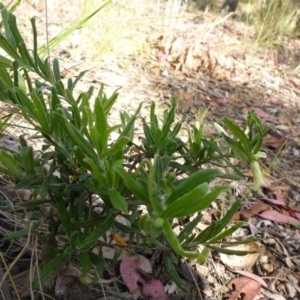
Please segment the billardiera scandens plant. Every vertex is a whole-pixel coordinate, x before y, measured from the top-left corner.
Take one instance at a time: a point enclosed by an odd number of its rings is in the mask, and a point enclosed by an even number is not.
[[[222,120],[225,126],[229,129],[232,134],[234,138],[229,137],[225,130],[222,126],[217,123],[214,123],[215,128],[219,133],[226,141],[231,153],[236,157],[242,161],[249,163],[252,171],[254,180],[253,189],[258,190],[262,186],[268,185],[264,178],[259,164],[258,159],[266,157],[265,153],[260,151],[262,144],[263,138],[266,134],[268,130],[268,127],[263,125],[256,115],[254,111],[252,111],[247,118],[247,127],[244,131],[227,118],[223,118]]]

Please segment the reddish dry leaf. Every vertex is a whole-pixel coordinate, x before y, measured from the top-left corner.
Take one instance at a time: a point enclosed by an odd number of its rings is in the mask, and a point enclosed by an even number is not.
[[[270,208],[270,206],[264,203],[256,203],[252,205],[251,210],[243,210],[239,211],[233,216],[232,220],[235,221],[240,220],[243,218],[241,217],[248,218],[249,218],[261,212]]]
[[[278,138],[276,137],[264,138],[263,141],[263,145],[269,147],[273,147],[271,148],[278,149],[282,147],[282,146],[286,141],[286,134],[283,134],[282,136]]]
[[[234,97],[230,97],[228,98],[219,98],[209,101],[208,102],[213,106],[219,107],[218,106],[232,103],[235,99]]]
[[[290,190],[290,187],[286,185],[282,186],[273,186],[267,187],[268,190],[275,193],[278,199],[283,199],[282,195],[278,193],[282,193],[280,192],[284,190],[286,191]]]
[[[284,196],[283,196],[281,191],[283,190],[283,187],[277,186],[277,190],[275,186],[273,190],[275,194],[277,199],[285,203],[286,202]],[[289,187],[285,187],[286,190],[290,188]]]
[[[241,278],[236,278],[230,281],[228,285],[233,291],[231,293],[227,293],[226,296],[229,300],[238,300],[242,298],[244,300],[253,300],[258,294],[262,285],[257,282],[247,277],[239,277]]]
[[[268,220],[275,221],[282,223],[288,223],[293,222],[298,223],[300,224],[299,220],[290,216],[284,215],[274,210],[267,210],[257,215],[263,218]]]
[[[270,99],[273,104],[279,106],[283,106],[283,102],[280,100],[276,98],[272,97]]]
[[[292,274],[296,279],[300,280],[300,274],[293,272]]]
[[[299,88],[298,84],[293,80],[292,79],[288,79],[289,83],[295,88]]]
[[[288,215],[292,217],[294,217],[300,220],[299,215],[300,217],[300,210],[297,209],[287,205],[283,202],[283,200],[272,199],[268,198],[261,199],[269,202],[275,205],[283,207],[286,210],[282,210],[282,212],[284,215]]]
[[[135,291],[138,287],[138,282],[142,284],[143,288],[142,292],[144,296],[159,300],[168,300],[162,284],[159,280],[152,278],[151,274],[149,274],[150,268],[151,267],[149,261],[144,257],[140,255],[136,255],[132,257],[126,256],[122,260],[120,266],[120,273],[123,280],[125,284],[128,288],[131,293]],[[144,275],[145,272],[149,275],[149,278]]]
[[[252,273],[246,272],[248,271],[239,270],[235,270],[235,272],[239,274],[249,278],[256,281],[261,285],[266,288],[268,288],[267,284],[266,283],[263,279],[256,275]]]
[[[143,296],[147,297],[151,297],[152,299],[159,300],[168,300],[168,298],[164,290],[164,287],[160,280],[158,280],[153,278],[148,282],[144,282],[142,292]]]
[[[271,120],[272,118],[273,117],[269,114],[263,111],[262,109],[249,106],[247,106],[249,112],[252,112],[250,111],[254,110],[258,117],[263,118],[261,119],[266,119]]]
[[[285,206],[286,204],[283,200],[267,198],[262,198],[262,200],[264,200],[276,205],[281,206]]]
[[[122,260],[120,266],[120,274],[125,284],[128,288],[131,294],[133,292],[137,289],[138,285],[136,284],[141,281],[142,281],[142,279],[140,275],[136,269],[137,269],[138,264],[139,260],[139,256],[137,255],[133,257],[129,257],[126,255]]]

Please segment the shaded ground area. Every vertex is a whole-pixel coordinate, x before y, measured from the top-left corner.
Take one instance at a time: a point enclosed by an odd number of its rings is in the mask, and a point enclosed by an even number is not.
[[[268,289],[262,289],[257,299],[300,299],[300,248],[299,244],[300,230],[288,224],[290,217],[300,220],[300,108],[299,91],[300,83],[299,72],[295,71],[300,62],[300,40],[286,40],[279,49],[261,49],[253,46],[255,39],[254,29],[232,19],[198,11],[194,13],[184,13],[184,18],[177,18],[168,25],[162,17],[163,26],[147,26],[139,19],[140,26],[129,34],[140,34],[143,40],[147,28],[147,40],[151,47],[138,50],[138,54],[120,57],[105,55],[95,61],[95,51],[88,52],[74,40],[62,44],[54,53],[62,62],[62,76],[66,78],[75,76],[85,69],[91,69],[78,87],[78,92],[85,91],[89,86],[105,83],[108,95],[117,88],[121,88],[115,111],[110,116],[112,124],[118,119],[118,111],[123,110],[133,113],[140,102],[144,102],[141,115],[147,118],[150,101],[155,101],[161,112],[170,105],[171,97],[178,98],[178,119],[184,114],[188,114],[187,123],[203,122],[206,136],[218,137],[213,122],[219,123],[223,116],[230,118],[244,128],[247,115],[253,109],[260,118],[274,129],[265,139],[263,148],[268,157],[263,161],[266,179],[270,185],[256,193],[250,191],[252,174],[248,167],[242,170],[249,178],[249,182],[232,183],[233,197],[242,197],[244,201],[241,213],[235,216],[234,220],[246,220],[245,224],[232,238],[259,237],[263,239],[259,246],[260,256],[253,265],[247,267],[246,258],[238,263],[244,270],[265,279]],[[186,285],[190,287],[196,299],[223,299],[230,287],[227,282],[242,275],[237,274],[233,262],[226,262],[218,253],[213,253],[203,266],[194,262],[182,263],[180,274]],[[111,267],[101,287],[84,287],[74,280],[75,274],[61,276],[65,283],[67,299],[132,299],[120,278],[118,268],[119,262],[109,262]],[[63,8],[59,15],[49,14],[49,32],[55,34],[62,24],[61,18],[73,20],[78,12],[76,8],[70,4],[71,9]],[[205,216],[199,225],[199,230],[203,230],[206,224],[219,217],[222,207],[230,204],[231,198],[219,201],[205,212]],[[152,264],[153,274],[165,284],[170,280],[169,276],[161,266],[160,255],[148,257]],[[13,275],[24,274],[18,285],[23,286],[27,285],[29,261],[32,253],[28,251],[24,256],[25,268],[18,263]],[[13,230],[14,224],[8,210],[2,207],[1,235]],[[11,257],[17,256],[22,246],[8,244],[4,241],[1,250]],[[64,298],[64,292],[58,297],[56,279],[45,286],[45,294],[52,294],[52,299]],[[182,292],[177,290],[168,299],[191,299]],[[24,131],[15,128],[7,133],[15,138]],[[271,209],[286,218],[273,217],[268,213]],[[2,143],[12,145],[14,141],[4,136]],[[38,22],[45,24],[42,7]],[[136,128],[137,135],[142,134],[137,123]],[[19,19],[27,25],[22,15]],[[45,40],[45,35],[41,35],[41,40]],[[122,5],[117,0],[115,5]],[[76,33],[81,40],[86,40]],[[11,228],[6,225],[11,221]],[[101,290],[105,290],[105,298]],[[53,10],[58,8],[54,5]]]

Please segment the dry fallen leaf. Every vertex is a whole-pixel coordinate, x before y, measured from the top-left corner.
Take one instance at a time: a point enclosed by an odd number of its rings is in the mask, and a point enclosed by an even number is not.
[[[143,296],[147,297],[151,297],[152,299],[167,300],[167,296],[165,292],[164,287],[160,280],[153,278],[151,274],[152,268],[151,270],[151,265],[148,259],[141,255],[137,255],[130,257],[127,254],[122,260],[120,266],[120,274],[125,284],[128,288],[131,293],[135,292],[138,287],[138,283],[141,283],[143,286],[142,292]]]
[[[275,205],[283,208],[282,210],[282,214],[284,215],[288,215],[295,218],[300,220],[300,210],[296,208],[290,206],[285,203],[283,199],[277,199],[263,198],[261,199],[269,202]]]
[[[285,206],[286,204],[281,198],[279,201],[279,199],[263,198],[261,199],[264,200],[276,205],[281,206]]]
[[[239,211],[233,216],[232,220],[235,221],[240,220],[243,218],[241,217],[248,218],[249,218],[261,212],[270,208],[270,206],[266,204],[262,203],[254,203],[249,210],[243,210]]]
[[[280,137],[274,137],[264,138],[263,141],[263,145],[267,147],[271,147],[272,148],[277,149],[281,148],[286,141],[286,134],[284,134]]]
[[[237,270],[234,272],[244,276],[256,281],[262,286],[268,289],[268,285],[266,283],[263,279],[256,275],[243,270]]]
[[[292,217],[287,215],[284,215],[274,210],[267,210],[257,215],[260,217],[268,220],[275,221],[282,223],[288,223],[292,222],[299,223],[300,225],[300,221],[295,218]]]
[[[262,119],[271,120],[274,118],[271,115],[265,112],[261,109],[256,107],[252,107],[247,105],[247,110],[248,108],[249,114],[253,109],[259,118],[260,117]]]
[[[228,286],[233,290],[231,293],[227,293],[225,296],[230,300],[237,300],[241,299],[246,300],[253,300],[258,294],[262,285],[257,282],[247,277],[239,277],[241,278],[236,278],[232,280],[228,283]]]

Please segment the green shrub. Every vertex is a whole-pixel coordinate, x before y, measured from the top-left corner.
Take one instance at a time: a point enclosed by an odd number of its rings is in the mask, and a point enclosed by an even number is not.
[[[210,250],[244,255],[244,252],[226,250],[220,246],[229,243],[223,240],[241,226],[243,222],[228,226],[233,214],[240,208],[241,200],[235,201],[219,221],[214,221],[200,234],[195,234],[194,229],[202,217],[200,212],[218,198],[220,194],[228,190],[228,186],[219,186],[211,190],[209,184],[214,178],[235,179],[244,178],[238,168],[230,163],[230,156],[254,165],[254,175],[261,175],[257,161],[263,137],[267,131],[253,112],[249,115],[246,132],[224,117],[223,122],[231,136],[220,126],[216,125],[228,148],[222,149],[216,140],[205,138],[202,126],[190,126],[187,144],[179,136],[183,120],[175,122],[176,101],[173,100],[171,109],[165,111],[161,122],[157,116],[152,102],[150,113],[150,122],[143,121],[144,137],[141,144],[134,143],[134,123],[139,117],[140,105],[132,117],[125,112],[120,112],[120,123],[112,126],[108,125],[108,116],[117,98],[117,92],[107,98],[102,87],[94,97],[93,86],[75,98],[74,90],[83,73],[74,80],[69,79],[65,85],[61,80],[58,59],[41,61],[37,51],[37,37],[35,25],[32,19],[34,42],[33,53],[29,52],[17,28],[14,16],[2,7],[5,35],[0,34],[0,46],[13,60],[0,56],[0,101],[12,104],[35,130],[37,135],[30,137],[43,139],[42,151],[36,156],[24,137],[20,136],[19,152],[0,150],[1,173],[11,176],[15,183],[15,189],[25,188],[31,191],[32,199],[16,204],[31,212],[29,221],[24,220],[25,228],[8,235],[9,239],[19,238],[34,232],[43,248],[47,263],[40,273],[40,278],[32,283],[34,289],[60,267],[62,263],[74,265],[82,271],[82,281],[94,274],[101,275],[107,264],[101,256],[94,254],[93,249],[104,244],[98,240],[102,236],[107,244],[112,241],[105,235],[119,230],[129,233],[131,238],[129,244],[136,242],[137,246],[149,248],[154,246],[165,254],[165,263],[171,274],[175,273],[169,257],[173,252],[185,258],[195,259],[200,263],[205,260]],[[196,218],[177,235],[173,231],[176,221],[196,213]],[[132,226],[121,224],[117,219],[121,214]],[[111,138],[112,133],[117,133],[118,137],[114,142]],[[222,173],[227,167],[235,172]],[[199,245],[203,246],[202,252],[196,251]],[[205,165],[215,165],[215,168],[204,168]],[[252,239],[235,243],[250,243]]]

